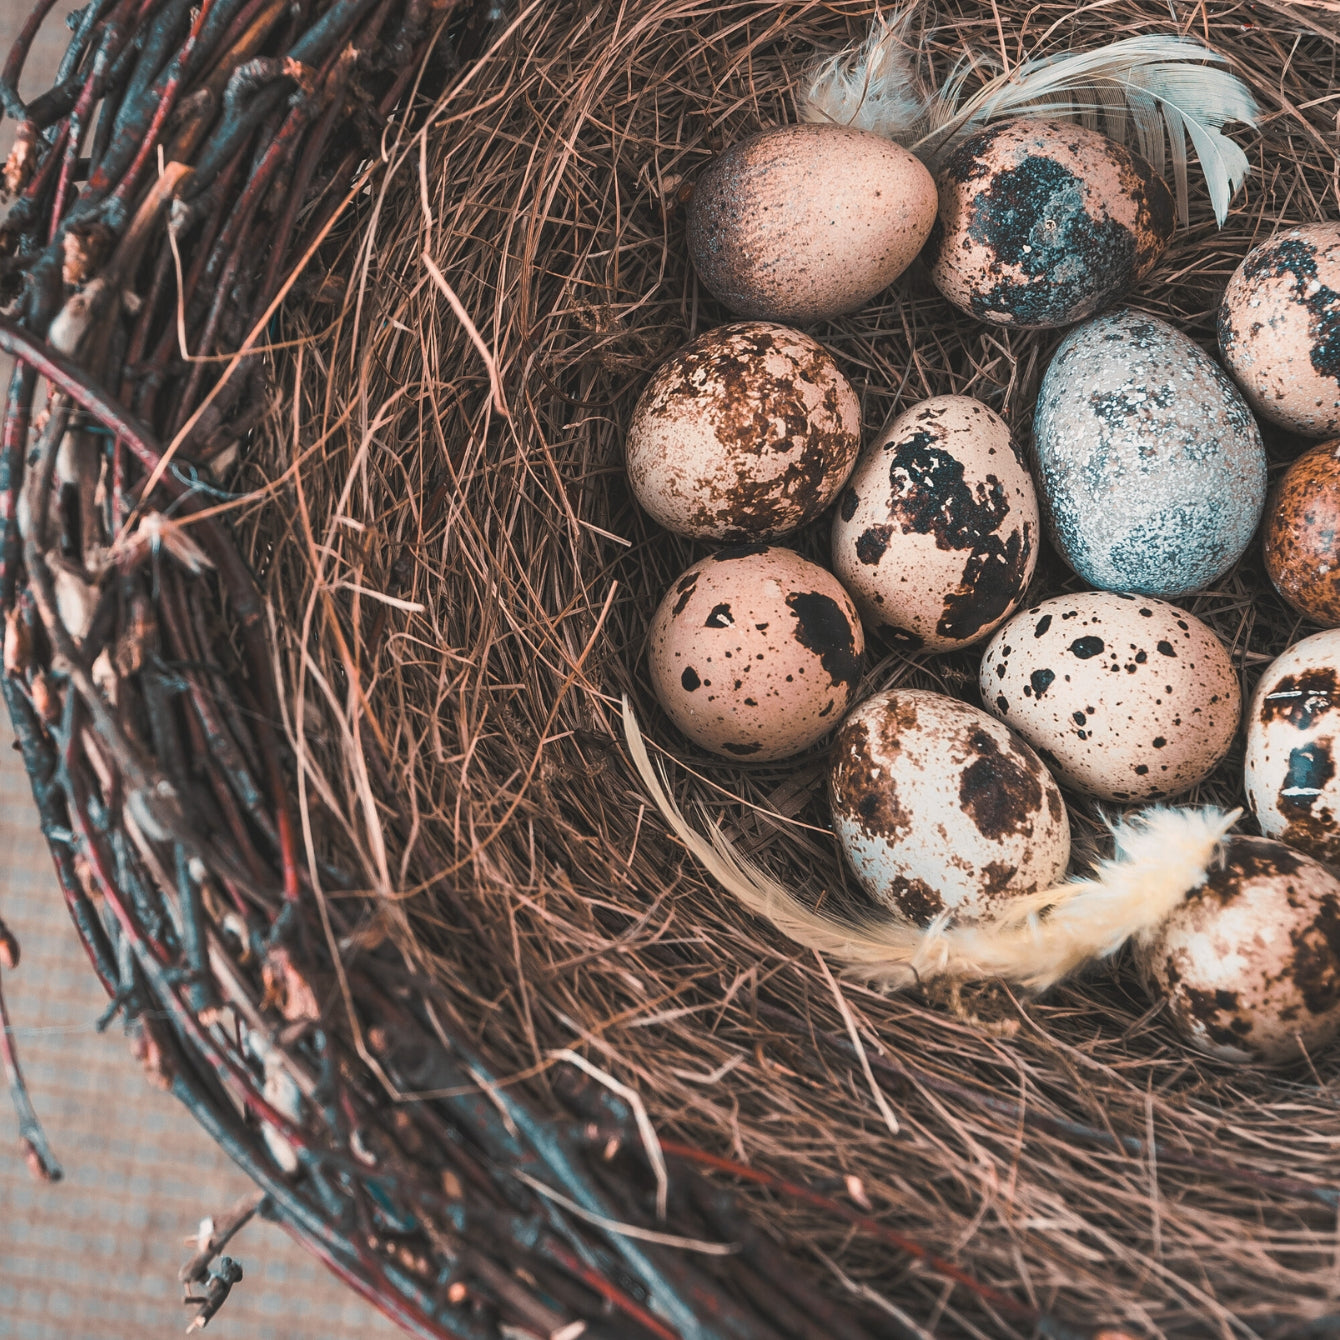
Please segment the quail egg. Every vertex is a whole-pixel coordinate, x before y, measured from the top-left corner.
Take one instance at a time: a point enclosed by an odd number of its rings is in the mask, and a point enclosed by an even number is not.
[[[1331,222],[1291,227],[1250,251],[1229,281],[1219,312],[1218,341],[1226,365],[1254,408],[1266,420],[1299,433],[1322,436],[1340,433],[1340,222]]]
[[[716,298],[739,316],[798,323],[814,322],[856,310],[893,282],[918,254],[936,218],[936,183],[919,159],[899,145],[872,133],[830,124],[801,124],[772,127],[730,146],[698,177],[689,203],[688,246],[697,275]]]
[[[832,536],[833,569],[853,597],[868,626],[893,628],[905,644],[937,651],[967,645],[988,635],[1020,601],[1036,566],[1039,534],[1038,508],[1032,480],[1004,421],[987,406],[967,396],[945,395],[905,409],[862,457],[841,498]]]
[[[1100,798],[1128,801],[1167,797],[1190,789],[1206,777],[1227,752],[1238,726],[1241,701],[1238,680],[1226,649],[1208,626],[1191,614],[1160,600],[1110,592],[1085,592],[1054,597],[1015,615],[997,631],[982,657],[979,684],[984,705],[1026,739],[1065,784]]]
[[[1253,696],[1248,713],[1244,779],[1248,802],[1263,832],[1326,862],[1340,863],[1340,778],[1336,777],[1340,754],[1340,630],[1329,630],[1298,641],[1267,667]]]
[[[859,677],[864,644],[862,626],[851,600],[831,573],[785,548],[752,544],[723,548],[687,570],[664,597],[653,618],[647,648],[652,686],[667,714],[687,737],[714,753],[741,761],[769,761],[793,755],[811,746],[840,723]]]
[[[1023,119],[995,123],[972,135],[952,152],[938,175],[939,214],[931,241],[932,279],[952,304],[986,322],[1024,327],[1054,327],[1081,320],[1114,301],[1150,269],[1174,232],[1175,210],[1170,190],[1147,161],[1105,136],[1071,123]]]
[[[1197,1049],[1225,1060],[1279,1063],[1314,1054],[1340,1031],[1340,880],[1319,862],[1271,839],[1233,836],[1224,839],[1221,862],[1210,869],[1206,880],[1157,928],[1135,944],[1135,960],[1152,994],[1165,1000],[1172,1023]]]
[[[636,405],[626,443],[627,472],[635,498],[658,523],[677,534],[708,539],[768,539],[793,531],[822,513],[848,477],[861,448],[861,419],[858,399],[829,352],[809,336],[777,324],[741,323],[713,329],[683,349],[658,369]]]

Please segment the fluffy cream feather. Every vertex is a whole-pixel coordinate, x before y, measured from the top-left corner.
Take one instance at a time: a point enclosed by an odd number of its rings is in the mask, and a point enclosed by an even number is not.
[[[907,36],[914,11],[910,8],[890,20],[876,14],[863,41],[815,62],[806,73],[798,102],[802,121],[835,123],[901,140],[908,131],[925,123],[931,94],[918,75]]]
[[[1158,925],[1190,891],[1202,884],[1217,857],[1219,843],[1240,816],[1240,811],[1156,807],[1112,825],[1115,852],[1088,877],[1074,879],[1049,890],[1017,898],[995,920],[958,928],[942,917],[926,929],[890,916],[849,925],[810,909],[777,881],[735,851],[716,825],[705,835],[694,828],[668,794],[663,777],[651,762],[629,699],[624,697],[623,723],[630,754],[651,797],[670,827],[707,872],[743,905],[798,943],[843,963],[856,976],[894,989],[936,978],[960,981],[1003,979],[1031,990],[1044,990],[1092,960],[1114,953],[1126,940]]]
[[[1170,150],[1179,213],[1187,216],[1187,140],[1191,144],[1204,171],[1216,219],[1222,226],[1232,197],[1250,172],[1246,153],[1222,131],[1230,121],[1254,127],[1260,110],[1248,86],[1222,66],[1227,58],[1196,41],[1173,34],[1153,34],[1123,39],[1093,50],[1036,57],[1005,71],[991,52],[968,50],[934,95],[926,96],[918,75],[914,53],[906,38],[911,10],[875,19],[867,39],[815,63],[802,82],[801,118],[854,125],[902,143],[933,164],[947,154],[959,140],[990,121],[1013,117],[1039,117],[1100,123],[1117,140],[1133,137],[1140,152],[1162,173]]]

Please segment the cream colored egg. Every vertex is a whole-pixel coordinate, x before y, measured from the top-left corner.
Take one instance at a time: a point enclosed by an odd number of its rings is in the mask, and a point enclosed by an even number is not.
[[[803,124],[770,128],[733,145],[715,159],[697,179],[689,205],[688,244],[695,269],[707,289],[730,310],[742,316],[806,324],[856,310],[893,282],[918,254],[935,220],[936,184],[920,160],[899,145],[870,133],[829,124]]]
[[[1055,597],[1015,615],[996,634],[986,648],[979,673],[982,703],[1031,743],[1064,784],[1101,798],[1126,801],[1167,797],[1186,791],[1203,780],[1226,754],[1238,726],[1241,702],[1238,680],[1226,649],[1208,626],[1191,614],[1159,600],[1108,592],[1085,592]]]
[[[1297,642],[1267,667],[1256,689],[1248,713],[1244,779],[1247,798],[1263,832],[1328,863],[1340,864],[1340,722],[1340,630],[1328,630]]]
[[[1218,338],[1225,364],[1258,414],[1276,424],[1307,435],[1326,436],[1340,432],[1340,223],[1330,222],[1289,228],[1250,251],[1230,279],[1219,311]]]
[[[1314,1054],[1340,1032],[1340,881],[1320,863],[1271,839],[1230,835],[1223,843],[1221,861],[1211,868],[1204,886],[1192,892],[1163,924],[1135,947],[1135,960],[1152,994],[1165,1000],[1172,1023],[1197,1049],[1225,1060],[1283,1062]]]
[[[1000,122],[975,133],[952,152],[938,174],[939,214],[931,247],[933,280],[952,304],[986,322],[1024,327],[1054,327],[1082,319],[1114,301],[1150,269],[1174,233],[1175,215],[1172,193],[1147,161],[1100,133],[1071,123],[1027,119]]]
[[[863,455],[843,494],[834,524],[832,546],[833,570],[853,597],[868,627],[893,627],[909,645],[937,651],[968,644],[988,635],[1019,603],[1036,566],[1040,515],[1031,477],[1014,445],[1007,425],[992,409],[969,397],[946,394],[905,409]]]
[[[861,419],[858,399],[829,352],[809,336],[783,326],[755,322],[721,326],[692,342],[659,368],[636,404],[625,447],[629,482],[639,503],[659,524],[681,535],[714,539],[775,539],[813,520],[828,506],[850,473],[861,447]]]
[[[770,761],[798,753],[818,741],[841,721],[859,677],[864,644],[862,628],[854,606],[833,575],[788,549],[757,544],[724,548],[690,568],[666,594],[652,621],[647,654],[653,689],[670,718],[691,740],[713,752],[735,760]]]
[[[999,911],[1012,896],[1048,888],[1062,879],[1069,859],[1070,839],[1068,817],[1057,785],[1033,750],[998,722],[968,703],[927,691],[894,688],[866,700],[845,721],[833,745],[829,787],[832,821],[848,862],[867,892],[901,916],[921,925],[946,912],[959,924],[970,924]]]

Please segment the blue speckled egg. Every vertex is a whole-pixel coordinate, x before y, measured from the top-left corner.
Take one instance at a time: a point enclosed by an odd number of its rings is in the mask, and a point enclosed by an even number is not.
[[[1045,374],[1034,414],[1034,458],[1045,519],[1055,546],[1079,576],[1096,588],[1173,598],[1205,588],[1225,573],[1248,547],[1263,510],[1266,488],[1266,461],[1259,429],[1246,403],[1226,375],[1196,343],[1162,320],[1121,308],[1076,327],[1060,345]]]

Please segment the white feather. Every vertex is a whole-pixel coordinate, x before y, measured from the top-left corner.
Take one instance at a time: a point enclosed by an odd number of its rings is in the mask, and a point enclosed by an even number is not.
[[[952,926],[944,916],[925,929],[891,916],[852,925],[814,911],[776,880],[735,851],[715,824],[706,837],[691,825],[669,795],[648,754],[629,700],[624,698],[623,722],[628,748],[645,786],[667,823],[705,870],[743,905],[798,943],[842,962],[858,977],[895,989],[937,977],[955,981],[1003,979],[1033,991],[1043,990],[1095,959],[1110,955],[1129,939],[1153,930],[1192,891],[1203,883],[1218,856],[1219,843],[1240,816],[1240,811],[1156,807],[1112,826],[1115,853],[1086,878],[1076,878],[1049,890],[1014,898],[997,917],[973,926]]]
[[[798,102],[801,121],[837,124],[867,131],[901,142],[916,137],[925,121],[930,93],[918,74],[907,37],[914,11],[909,7],[890,21],[877,13],[864,40],[812,64],[804,76]]]
[[[1187,218],[1187,140],[1191,142],[1204,173],[1216,219],[1223,226],[1232,197],[1250,172],[1246,153],[1222,131],[1230,121],[1255,127],[1260,110],[1250,88],[1225,68],[1226,57],[1191,39],[1165,33],[1127,38],[1093,50],[1037,57],[1007,71],[991,53],[970,50],[960,59],[936,93],[925,98],[906,39],[910,9],[887,19],[877,17],[866,40],[820,62],[807,75],[801,101],[802,118],[860,126],[903,143],[934,165],[963,138],[990,121],[1016,117],[1075,119],[1103,126],[1115,139],[1133,138],[1142,155],[1162,174],[1169,149],[1180,216]]]

